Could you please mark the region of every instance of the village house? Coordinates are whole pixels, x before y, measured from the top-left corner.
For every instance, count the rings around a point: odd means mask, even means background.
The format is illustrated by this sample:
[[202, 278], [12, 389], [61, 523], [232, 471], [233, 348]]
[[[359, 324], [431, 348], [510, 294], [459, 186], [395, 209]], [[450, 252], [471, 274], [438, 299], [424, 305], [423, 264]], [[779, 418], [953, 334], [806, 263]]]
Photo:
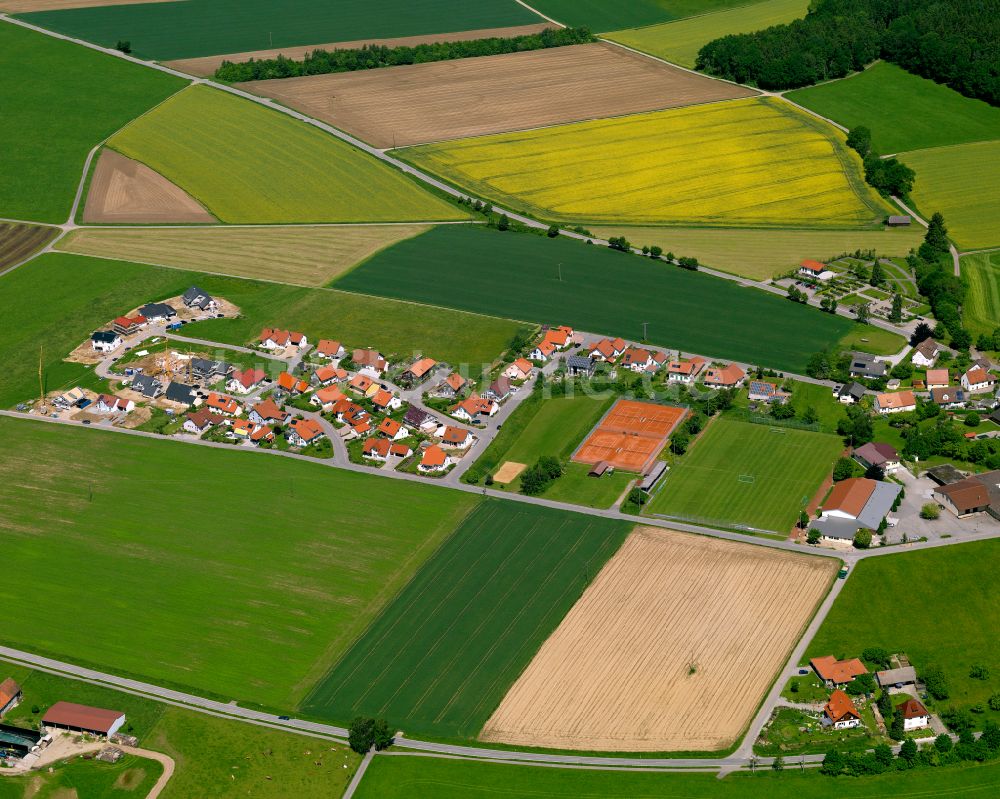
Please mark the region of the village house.
[[705, 364], [705, 360], [698, 355], [686, 361], [682, 360], [671, 361], [667, 366], [668, 381], [689, 384], [695, 381]]
[[98, 413], [130, 413], [135, 407], [135, 403], [131, 400], [127, 400], [118, 396], [101, 393], [98, 397], [95, 408]]
[[321, 388], [314, 392], [310, 398], [310, 404], [320, 407], [325, 412], [329, 412], [336, 403], [345, 398], [344, 394], [338, 386], [334, 385], [329, 387]]
[[964, 389], [956, 388], [944, 388], [938, 387], [931, 389], [930, 393], [932, 401], [937, 405], [945, 409], [956, 409], [963, 408], [969, 399]]
[[82, 407], [87, 401], [85, 392], [78, 386], [77, 386], [52, 399], [53, 405], [59, 408], [66, 409], [74, 407]]
[[288, 419], [289, 414], [283, 410], [271, 399], [266, 399], [254, 406], [250, 411], [248, 415], [249, 420], [254, 423], [260, 425], [267, 425], [282, 424]]
[[979, 392], [992, 390], [996, 385], [997, 382], [994, 376], [979, 366], [974, 366], [962, 375], [961, 380], [961, 386], [966, 390], [970, 392]]
[[362, 457], [381, 462], [387, 462], [391, 448], [391, 443], [389, 439], [385, 438], [369, 438], [364, 443], [362, 449]]
[[185, 431], [197, 435], [202, 434], [215, 425], [220, 424], [225, 420], [223, 416], [213, 412], [205, 406], [195, 411], [186, 415], [185, 420], [182, 426]]
[[512, 394], [515, 389], [512, 385], [509, 378], [502, 375], [491, 383], [489, 387], [480, 395], [482, 399], [492, 400], [496, 402], [503, 402]]
[[499, 409], [499, 406], [494, 402], [490, 400], [481, 398], [471, 397], [455, 405], [451, 410], [451, 414], [460, 420], [471, 422], [482, 421], [486, 418], [492, 417]]
[[435, 388], [436, 395], [446, 398], [455, 398], [461, 393], [468, 383], [466, 379], [456, 372], [453, 372]]
[[396, 410], [402, 407], [402, 399], [386, 389], [381, 388], [371, 396], [371, 400], [374, 407], [381, 412], [386, 413]]
[[638, 373], [644, 372], [650, 369], [654, 363], [652, 356], [648, 350], [636, 347], [628, 347], [621, 355], [618, 363], [622, 367]]
[[277, 387], [291, 395], [302, 394], [310, 389], [310, 384], [306, 381], [296, 377], [286, 371], [282, 371], [278, 376], [277, 381]]
[[446, 454], [442, 448], [437, 445], [429, 445], [423, 452], [420, 463], [418, 466], [418, 471], [424, 473], [431, 473], [440, 472], [446, 470], [453, 462], [452, 458]]
[[949, 369], [928, 369], [926, 372], [926, 378], [925, 385], [928, 390], [932, 390], [935, 388], [944, 388], [948, 386], [950, 382]]
[[853, 454], [854, 459], [865, 469], [876, 467], [882, 469], [884, 473], [889, 474], [897, 470], [902, 465], [898, 452], [890, 444], [870, 442], [854, 449]]
[[148, 323], [146, 319], [141, 313], [134, 316], [120, 316], [115, 319], [112, 324], [113, 331], [123, 336], [131, 335], [137, 332]]
[[118, 334], [112, 331], [95, 331], [91, 337], [91, 346], [94, 351], [106, 354], [114, 351], [124, 344], [122, 337]]
[[22, 690], [19, 684], [13, 679], [8, 676], [0, 685], [0, 716], [4, 715], [18, 705], [22, 698]]
[[903, 721], [903, 728], [904, 732], [930, 727], [930, 715], [927, 710], [920, 701], [912, 697], [909, 698], [896, 708], [896, 712], [901, 714]]
[[932, 339], [928, 338], [919, 344], [914, 349], [911, 357], [911, 361], [915, 366], [922, 367], [932, 367], [936, 361], [942, 349], [938, 343]]
[[180, 404], [189, 405], [194, 401], [194, 387], [180, 382], [172, 381], [168, 385], [163, 395], [166, 400]]
[[348, 383], [348, 387], [353, 391], [366, 397], [371, 396], [381, 389], [371, 376], [361, 373], [357, 373]]
[[414, 386], [423, 381], [437, 364], [435, 360], [426, 357], [418, 360], [412, 364], [404, 371], [400, 377], [400, 384], [409, 387]]
[[388, 417], [385, 417], [376, 429], [378, 433], [392, 441], [396, 441], [401, 440], [409, 436], [409, 430], [398, 421]]
[[345, 349], [339, 341], [325, 339], [321, 339], [317, 344], [315, 352], [321, 357], [326, 358], [331, 360], [335, 360], [343, 357], [345, 353]]
[[567, 358], [566, 365], [566, 369], [571, 376], [583, 376], [590, 377], [594, 375], [596, 362], [585, 356], [579, 355], [571, 355]]
[[140, 374], [134, 375], [130, 385], [131, 390], [140, 394], [147, 399], [154, 399], [162, 393], [164, 388], [162, 384], [152, 376]]
[[834, 688], [850, 683], [856, 677], [869, 672], [860, 660], [856, 658], [845, 660], [838, 660], [832, 656], [822, 656], [811, 660], [810, 665], [815, 672], [828, 688]]
[[790, 394], [780, 389], [776, 384], [765, 381], [754, 380], [750, 382], [748, 394], [748, 399], [752, 402], [778, 403], [783, 404], [790, 398]]
[[588, 351], [588, 356], [593, 360], [597, 360], [609, 362], [613, 362], [623, 354], [627, 346], [626, 342], [622, 338], [610, 339], [605, 338], [591, 344]]
[[339, 423], [349, 425], [352, 429], [361, 427], [363, 429], [355, 429], [355, 432], [360, 435], [370, 433], [370, 424], [368, 424], [369, 414], [364, 408], [345, 397], [334, 404], [331, 410]]
[[724, 367], [709, 367], [705, 372], [704, 385], [714, 389], [721, 389], [726, 388], [730, 389], [739, 387], [745, 382], [746, 374], [742, 368], [735, 364], [730, 364]]
[[234, 419], [230, 421], [230, 431], [236, 438], [245, 440], [248, 439], [253, 430], [255, 425], [247, 419]]
[[186, 307], [206, 311], [213, 311], [217, 309], [218, 303], [213, 297], [196, 286], [192, 286], [181, 296], [181, 300]]
[[850, 478], [836, 483], [821, 508], [821, 518], [812, 521], [810, 527], [820, 532], [824, 538], [832, 540], [851, 540], [859, 529], [878, 530], [890, 512], [903, 486], [896, 483], [879, 481], [866, 478]]
[[255, 425], [249, 436], [250, 441], [256, 445], [273, 442], [274, 438], [274, 432], [269, 426], [263, 425]]
[[889, 369], [889, 363], [879, 360], [874, 356], [867, 353], [853, 352], [851, 355], [851, 362], [849, 368], [849, 372], [852, 377], [877, 378], [885, 377]]
[[914, 393], [910, 390], [893, 393], [880, 393], [876, 395], [874, 406], [877, 413], [884, 415], [914, 411], [916, 408], [916, 401]]
[[288, 425], [287, 439], [292, 446], [299, 447], [304, 447], [316, 442], [325, 436], [321, 425], [313, 419], [296, 418]]
[[226, 377], [234, 367], [224, 361], [213, 360], [195, 357], [190, 359], [189, 364], [189, 370], [192, 378], [197, 381], [203, 383], [212, 383]]
[[557, 346], [550, 341], [542, 340], [529, 352], [528, 357], [533, 361], [546, 361], [555, 354], [557, 353]]
[[824, 726], [828, 726], [838, 730], [855, 728], [861, 724], [860, 714], [850, 697], [840, 689], [833, 691], [825, 706], [821, 721]]
[[530, 361], [524, 358], [517, 358], [514, 362], [507, 366], [502, 374], [509, 379], [517, 381], [522, 381], [528, 379], [531, 375], [534, 368]]
[[414, 406], [407, 409], [403, 417], [403, 424], [426, 435], [431, 434], [438, 429], [439, 424], [435, 418], [430, 414], [421, 409]]
[[386, 370], [388, 366], [386, 359], [378, 352], [370, 349], [354, 349], [351, 359], [358, 370], [372, 375], [379, 378]]
[[474, 442], [474, 437], [471, 432], [465, 429], [451, 426], [445, 426], [438, 431], [438, 435], [441, 439], [441, 445], [453, 448], [463, 450], [467, 449]]
[[260, 345], [265, 349], [273, 350], [280, 349], [284, 349], [290, 346], [301, 347], [307, 345], [308, 341], [306, 335], [300, 332], [268, 328], [264, 328], [261, 333], [258, 339]]
[[865, 386], [857, 382], [851, 382], [841, 386], [834, 386], [833, 393], [841, 404], [855, 404], [861, 401], [865, 394], [866, 390]]
[[349, 375], [347, 371], [339, 367], [328, 365], [316, 369], [312, 377], [313, 381], [320, 386], [324, 386], [345, 381]]
[[227, 397], [215, 392], [210, 392], [205, 402], [205, 406], [215, 412], [227, 417], [238, 416], [242, 411], [240, 405], [234, 398]]
[[826, 281], [834, 277], [835, 273], [824, 263], [809, 259], [801, 261], [798, 271], [798, 275], [808, 278], [822, 281]]
[[167, 321], [177, 316], [176, 310], [170, 305], [166, 303], [154, 303], [145, 304], [138, 310], [138, 314], [142, 316], [149, 322]]
[[891, 687], [901, 688], [907, 685], [915, 685], [917, 681], [917, 676], [915, 668], [911, 666], [876, 671], [876, 681], [880, 687], [886, 690]]
[[256, 389], [266, 378], [266, 373], [259, 369], [248, 368], [241, 371], [236, 371], [231, 374], [226, 386], [228, 391], [233, 393], [244, 394], [250, 393]]
[[[935, 488], [933, 494], [936, 501], [958, 518], [964, 518], [971, 515], [988, 511], [991, 504], [988, 483], [979, 478], [986, 475], [973, 475], [973, 476]], [[1000, 472], [992, 472], [996, 476], [1000, 476]]]

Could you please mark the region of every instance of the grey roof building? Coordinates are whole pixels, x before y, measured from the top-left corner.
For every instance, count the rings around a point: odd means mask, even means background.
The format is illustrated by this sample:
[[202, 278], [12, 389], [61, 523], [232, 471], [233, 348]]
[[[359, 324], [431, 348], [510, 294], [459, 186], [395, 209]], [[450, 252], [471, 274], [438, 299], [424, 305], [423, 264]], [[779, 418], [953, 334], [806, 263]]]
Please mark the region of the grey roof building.
[[568, 356], [566, 363], [568, 371], [572, 375], [579, 375], [584, 374], [589, 376], [593, 374], [595, 369], [595, 363], [588, 357], [577, 355]]
[[130, 388], [148, 398], [154, 398], [162, 392], [163, 388], [161, 383], [151, 376], [139, 374], [134, 376]]
[[887, 374], [889, 366], [886, 362], [878, 360], [871, 354], [855, 352], [851, 354], [850, 374], [857, 377], [876, 378], [883, 377]]
[[216, 361], [199, 358], [192, 358], [190, 363], [191, 367], [192, 376], [199, 380], [205, 380], [224, 377], [233, 367], [229, 364], [223, 361]]
[[171, 401], [190, 405], [194, 398], [194, 387], [181, 383], [173, 381], [169, 383], [165, 392], [165, 398]]
[[215, 306], [215, 301], [213, 297], [196, 286], [192, 286], [183, 294], [181, 299], [187, 307], [197, 308], [201, 310], [207, 310]]
[[900, 484], [870, 480], [863, 478], [852, 478], [837, 484], [822, 509], [822, 517], [810, 523], [810, 527], [820, 531], [825, 537], [848, 540], [860, 529], [877, 530], [892, 508], [902, 489]]
[[884, 688], [889, 686], [915, 684], [917, 679], [915, 667], [909, 666], [880, 671], [876, 672], [876, 678], [880, 686]]
[[860, 401], [865, 396], [866, 388], [862, 384], [855, 382], [851, 382], [840, 387], [837, 393], [837, 397], [843, 401], [853, 403]]
[[154, 321], [176, 317], [176, 312], [174, 308], [168, 304], [155, 302], [146, 304], [139, 309], [140, 314], [150, 321]]

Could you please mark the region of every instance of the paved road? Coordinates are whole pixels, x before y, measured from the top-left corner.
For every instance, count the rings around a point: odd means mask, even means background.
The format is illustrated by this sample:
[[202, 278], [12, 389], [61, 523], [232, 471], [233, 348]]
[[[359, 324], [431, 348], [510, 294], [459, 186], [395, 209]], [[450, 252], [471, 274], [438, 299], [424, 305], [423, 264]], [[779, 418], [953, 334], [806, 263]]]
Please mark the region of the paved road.
[[[892, 199], [908, 214], [919, 224], [925, 228], [929, 227], [928, 222], [921, 217], [904, 203], [900, 198], [892, 195]], [[960, 255], [957, 249], [953, 244], [949, 242], [949, 250], [952, 257], [954, 273], [956, 277], [961, 277], [960, 260]]]
[[375, 754], [374, 748], [365, 754], [361, 761], [357, 770], [353, 776], [344, 793], [342, 799], [352, 799], [361, 781]]

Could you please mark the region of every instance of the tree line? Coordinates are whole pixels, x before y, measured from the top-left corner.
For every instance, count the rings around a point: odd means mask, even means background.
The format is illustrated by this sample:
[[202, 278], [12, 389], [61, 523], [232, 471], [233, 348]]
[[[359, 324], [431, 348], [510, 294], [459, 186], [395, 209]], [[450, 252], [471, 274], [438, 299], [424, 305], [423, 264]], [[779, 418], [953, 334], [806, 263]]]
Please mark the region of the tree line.
[[769, 90], [795, 88], [845, 76], [881, 57], [919, 75], [947, 85], [965, 95], [1000, 105], [1000, 2], [996, 0], [817, 0], [805, 18], [748, 34], [730, 35], [711, 41], [700, 50], [696, 63], [698, 69], [741, 83], [750, 83]]
[[224, 61], [214, 74], [217, 79], [229, 82], [237, 82], [283, 78], [343, 72], [537, 50], [597, 41], [588, 28], [547, 29], [538, 33], [512, 37], [493, 37], [461, 41], [425, 43], [414, 46], [398, 46], [366, 45], [358, 49], [314, 50], [299, 61], [280, 55], [276, 58], [254, 59], [238, 63]]

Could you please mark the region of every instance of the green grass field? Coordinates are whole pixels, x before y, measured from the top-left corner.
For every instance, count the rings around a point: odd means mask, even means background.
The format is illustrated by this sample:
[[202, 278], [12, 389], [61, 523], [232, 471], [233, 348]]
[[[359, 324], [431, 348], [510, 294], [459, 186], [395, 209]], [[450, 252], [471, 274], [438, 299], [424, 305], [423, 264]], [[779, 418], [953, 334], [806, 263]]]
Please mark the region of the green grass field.
[[[93, 369], [62, 360], [94, 331], [122, 313], [150, 301], [176, 296], [194, 283], [239, 305], [241, 318], [193, 323], [185, 327], [184, 334], [232, 344], [245, 344], [266, 325], [303, 330], [311, 339], [334, 338], [352, 346], [372, 346], [406, 359], [418, 350], [453, 364], [467, 363], [477, 366], [494, 360], [518, 330], [516, 322], [335, 291], [284, 285], [51, 252], [0, 278], [0, 315], [10, 329], [0, 341], [0, 358], [4, 365], [4, 379], [0, 383], [0, 409], [37, 396], [39, 349], [43, 358], [45, 391], [69, 388], [77, 382], [93, 380]], [[46, 285], [45, 303], [31, 303], [40, 285]], [[438, 335], [442, 327], [450, 332], [447, 336]]]
[[[986, 713], [974, 715], [980, 725], [989, 718], [1000, 721], [1000, 712], [988, 709], [987, 699], [1000, 691], [1000, 640], [984, 631], [996, 630], [1000, 624], [1000, 608], [995, 595], [995, 565], [1000, 553], [1000, 541], [983, 541], [865, 560], [857, 564], [828, 616], [807, 649], [806, 658], [830, 654], [856, 657], [868, 645], [906, 653], [918, 671], [930, 665], [940, 665], [946, 675], [951, 697], [940, 705], [965, 707], [982, 702]], [[990, 669], [989, 680], [970, 679], [969, 669], [978, 663]], [[891, 612], [872, 612], [873, 608], [892, 608], [905, 601], [907, 617], [904, 621]]]
[[443, 303], [456, 308], [543, 323], [568, 324], [588, 332], [634, 339], [641, 338], [645, 321], [651, 343], [712, 356], [801, 371], [810, 355], [846, 335], [854, 323], [720, 278], [560, 238], [554, 240], [445, 225], [383, 251], [333, 284], [338, 288], [430, 303]]
[[843, 134], [807, 113], [774, 97], [736, 100], [423, 145], [396, 151], [405, 159], [472, 192], [539, 218], [573, 224], [696, 225], [737, 227], [875, 228], [892, 209], [863, 182], [858, 155], [845, 147]]
[[839, 340], [838, 344], [843, 349], [853, 349], [877, 355], [889, 355], [898, 353], [907, 342], [905, 338], [897, 333], [873, 326], [856, 324], [851, 327], [846, 335]]
[[[0, 471], [14, 477], [0, 485], [8, 571], [2, 592], [10, 599], [32, 592], [32, 613], [8, 619], [3, 636], [8, 645], [206, 693], [287, 709], [299, 701], [473, 508], [477, 498], [427, 485], [393, 481], [276, 458], [0, 418]], [[80, 576], [94, 574], [82, 602]]]
[[113, 764], [79, 758], [57, 762], [54, 766], [39, 773], [34, 771], [28, 776], [6, 776], [0, 783], [0, 799], [63, 799], [80, 796], [90, 799], [120, 799], [144, 797], [162, 774], [163, 768], [158, 762], [126, 754], [121, 760]]
[[1000, 244], [1000, 194], [995, 190], [1000, 180], [1000, 140], [934, 148], [904, 153], [900, 158], [917, 173], [911, 196], [922, 216], [928, 218], [936, 211], [944, 215], [950, 236], [960, 250], [992, 247]]
[[402, 729], [409, 735], [426, 734], [466, 738], [475, 737], [511, 685], [588, 584], [623, 541], [631, 524], [507, 501], [487, 500], [470, 516], [303, 703], [305, 713], [344, 723], [360, 713], [386, 717], [392, 729]]
[[754, 775], [739, 772], [720, 780], [713, 774], [652, 773], [540, 767], [418, 757], [379, 756], [370, 765], [355, 796], [360, 799], [533, 799], [540, 797], [575, 799], [597, 799], [605, 797], [636, 799], [873, 799], [912, 799], [951, 796], [967, 799], [985, 799], [1000, 788], [1000, 764], [928, 769], [870, 777], [841, 779], [826, 777], [813, 768], [802, 772], [788, 765], [780, 775], [763, 768]]
[[880, 155], [997, 138], [1000, 134], [1000, 109], [979, 100], [966, 97], [943, 85], [910, 73], [891, 63], [879, 62], [866, 71], [848, 78], [790, 92], [786, 97], [849, 128], [863, 125], [871, 129], [874, 148]]
[[5, 142], [0, 190], [0, 217], [56, 223], [66, 222], [88, 152], [108, 135], [184, 86], [185, 80], [150, 70], [10, 24], [1, 24], [0, 29], [0, 109], [0, 141]]
[[694, 67], [698, 52], [707, 43], [722, 36], [752, 32], [804, 17], [809, 7], [809, 0], [765, 0], [740, 5], [687, 19], [615, 31], [607, 37], [625, 45], [687, 67]]
[[644, 26], [674, 19], [679, 19], [744, 4], [754, 0], [629, 0], [623, 3], [612, 0], [532, 0], [530, 5], [541, 13], [566, 25], [585, 26], [597, 32], [611, 31], [626, 27]]
[[845, 415], [844, 406], [833, 395], [829, 386], [797, 381], [793, 381], [791, 404], [798, 415], [808, 407], [812, 407], [817, 411], [823, 432], [835, 433], [838, 421]]
[[975, 335], [982, 333], [992, 333], [1000, 324], [1000, 250], [994, 252], [963, 256], [961, 260], [961, 272], [968, 286], [968, 293], [963, 309], [963, 320], [967, 328]]
[[[411, 180], [367, 154], [311, 126], [222, 91], [196, 86], [175, 96], [109, 139], [110, 147], [157, 170], [203, 203], [222, 222], [238, 223], [366, 222], [424, 220], [460, 220], [468, 216], [456, 206], [427, 192]], [[141, 6], [119, 6], [115, 8], [137, 8]], [[188, 5], [165, 3], [158, 6]]]
[[481, 0], [475, 4], [457, 0], [381, 0], [378, 14], [372, 14], [370, 5], [362, 0], [284, 0], [279, 4], [265, 0], [190, 0], [182, 2], [121, 5], [40, 12], [21, 16], [34, 24], [113, 48], [118, 39], [129, 39], [136, 54], [145, 58], [161, 60], [250, 51], [267, 48], [362, 39], [398, 37], [537, 23], [540, 18], [512, 0]]
[[906, 255], [910, 249], [918, 247], [923, 238], [923, 229], [914, 224], [909, 228], [897, 228], [881, 230], [806, 230], [784, 229], [704, 228], [601, 226], [591, 228], [592, 232], [603, 239], [623, 235], [635, 245], [657, 245], [676, 255], [693, 256], [708, 267], [760, 281], [764, 281], [797, 267], [803, 259], [826, 260], [843, 253], [874, 248], [882, 255]]
[[718, 418], [709, 425], [687, 454], [676, 460], [646, 510], [650, 514], [683, 517], [696, 517], [786, 534], [796, 522], [799, 513], [812, 498], [843, 446], [838, 436], [783, 428], [777, 433], [767, 426]]

